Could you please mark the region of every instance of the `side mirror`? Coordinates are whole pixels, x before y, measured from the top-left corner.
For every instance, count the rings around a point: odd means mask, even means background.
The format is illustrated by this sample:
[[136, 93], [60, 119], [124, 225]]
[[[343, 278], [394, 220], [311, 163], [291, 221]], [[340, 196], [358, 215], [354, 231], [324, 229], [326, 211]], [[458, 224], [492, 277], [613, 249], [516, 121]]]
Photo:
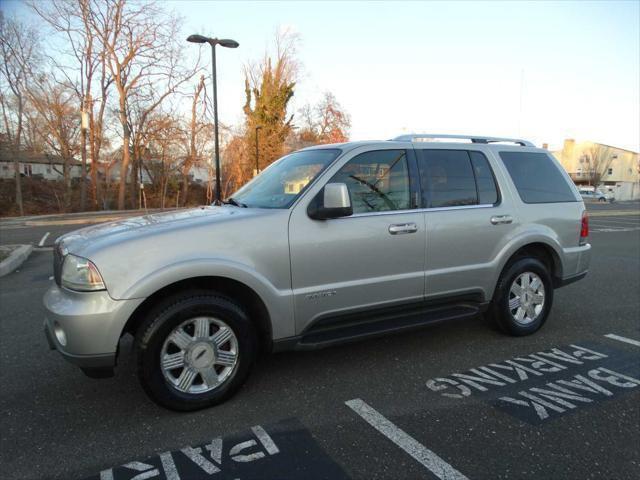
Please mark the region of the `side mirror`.
[[352, 215], [353, 213], [349, 191], [346, 183], [329, 183], [324, 187], [308, 206], [307, 212], [310, 218], [318, 220], [323, 220], [348, 216]]

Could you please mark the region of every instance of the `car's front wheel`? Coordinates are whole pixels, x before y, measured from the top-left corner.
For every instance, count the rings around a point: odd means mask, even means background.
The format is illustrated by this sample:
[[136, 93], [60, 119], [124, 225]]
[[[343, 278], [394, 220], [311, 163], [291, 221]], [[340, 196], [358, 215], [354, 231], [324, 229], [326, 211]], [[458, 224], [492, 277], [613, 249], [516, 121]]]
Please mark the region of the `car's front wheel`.
[[546, 266], [539, 260], [535, 258], [520, 258], [508, 265], [500, 276], [489, 312], [499, 327], [506, 333], [516, 336], [522, 336], [534, 333], [543, 325], [549, 314], [553, 299], [553, 288], [551, 276]]
[[243, 309], [228, 298], [207, 292], [193, 292], [179, 295], [165, 301], [151, 312], [139, 330], [136, 341], [138, 376], [145, 391], [159, 405], [175, 410], [187, 411], [200, 409], [223, 402], [235, 393], [244, 382], [254, 361], [256, 346], [255, 332], [247, 315]]

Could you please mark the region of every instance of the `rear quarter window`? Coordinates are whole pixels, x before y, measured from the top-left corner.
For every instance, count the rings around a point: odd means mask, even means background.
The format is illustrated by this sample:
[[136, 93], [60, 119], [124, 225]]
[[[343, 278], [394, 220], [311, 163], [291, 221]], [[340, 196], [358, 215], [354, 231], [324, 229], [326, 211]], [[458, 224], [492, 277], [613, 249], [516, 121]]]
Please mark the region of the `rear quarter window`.
[[508, 151], [499, 154], [513, 181], [523, 202], [528, 203], [545, 203], [574, 202], [578, 201], [572, 189], [559, 168], [550, 156], [544, 153], [528, 152], [514, 152]]

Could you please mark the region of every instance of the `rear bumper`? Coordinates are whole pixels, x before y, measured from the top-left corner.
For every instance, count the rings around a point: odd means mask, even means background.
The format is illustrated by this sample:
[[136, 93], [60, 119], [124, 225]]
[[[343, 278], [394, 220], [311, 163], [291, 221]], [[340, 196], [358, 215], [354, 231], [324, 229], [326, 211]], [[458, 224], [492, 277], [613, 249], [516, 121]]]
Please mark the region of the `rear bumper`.
[[584, 278], [587, 274], [589, 269], [591, 258], [591, 246], [588, 242], [587, 244], [572, 248], [564, 249], [563, 270], [563, 276], [555, 282], [555, 287], [560, 287], [568, 285]]
[[582, 279], [587, 275], [588, 271], [586, 271], [579, 274], [568, 277], [565, 277], [556, 281], [555, 285], [555, 288], [558, 288], [566, 286], [576, 282]]
[[113, 300], [106, 291], [96, 292], [74, 292], [61, 288], [54, 284], [46, 293], [43, 300], [46, 312], [44, 323], [44, 331], [50, 348], [58, 351], [64, 359], [84, 370], [96, 370], [113, 368], [116, 363], [117, 350], [120, 337], [127, 320], [144, 299], [122, 300]]

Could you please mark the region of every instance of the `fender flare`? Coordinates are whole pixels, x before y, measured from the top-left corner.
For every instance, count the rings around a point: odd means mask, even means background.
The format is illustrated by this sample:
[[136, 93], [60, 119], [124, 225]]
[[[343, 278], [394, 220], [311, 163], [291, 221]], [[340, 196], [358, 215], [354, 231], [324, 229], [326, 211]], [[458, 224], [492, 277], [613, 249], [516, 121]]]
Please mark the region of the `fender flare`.
[[[291, 289], [279, 290], [260, 273], [241, 263], [219, 258], [198, 258], [178, 262], [167, 265], [148, 274], [127, 289], [122, 295], [123, 299], [135, 299], [146, 298], [166, 287], [178, 282], [199, 277], [217, 277], [230, 279], [243, 284], [254, 291], [263, 302], [269, 315], [272, 333], [274, 338], [293, 335], [294, 326], [291, 293]], [[273, 319], [279, 319], [275, 325]]]
[[536, 244], [540, 244], [551, 249], [553, 255], [554, 271], [550, 274], [562, 276], [563, 266], [562, 261], [563, 249], [555, 233], [550, 229], [541, 225], [537, 225], [534, 233], [530, 230], [520, 232], [515, 236], [501, 249], [496, 257], [497, 261], [494, 275], [491, 284], [491, 293], [490, 298], [494, 298], [493, 297], [498, 280], [508, 263], [516, 252], [529, 245]]

